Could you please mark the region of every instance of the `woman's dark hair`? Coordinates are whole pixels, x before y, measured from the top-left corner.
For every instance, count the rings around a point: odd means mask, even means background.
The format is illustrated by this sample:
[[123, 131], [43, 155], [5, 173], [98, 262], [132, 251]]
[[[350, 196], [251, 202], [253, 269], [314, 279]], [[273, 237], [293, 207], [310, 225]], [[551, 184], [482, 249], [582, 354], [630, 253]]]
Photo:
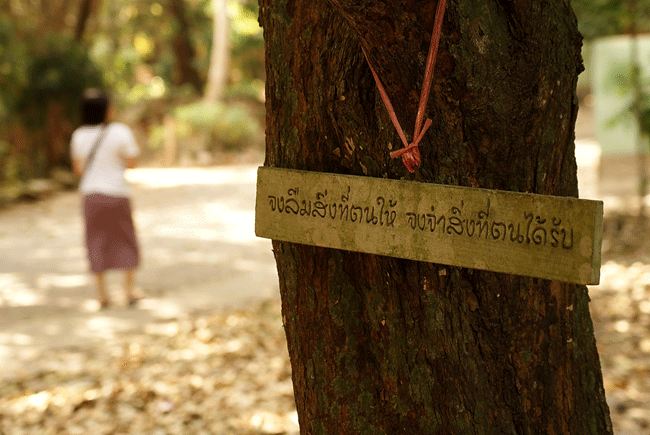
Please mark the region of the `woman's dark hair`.
[[100, 89], [88, 89], [83, 94], [81, 106], [82, 124], [87, 125], [96, 125], [105, 122], [109, 103], [109, 98], [107, 93]]

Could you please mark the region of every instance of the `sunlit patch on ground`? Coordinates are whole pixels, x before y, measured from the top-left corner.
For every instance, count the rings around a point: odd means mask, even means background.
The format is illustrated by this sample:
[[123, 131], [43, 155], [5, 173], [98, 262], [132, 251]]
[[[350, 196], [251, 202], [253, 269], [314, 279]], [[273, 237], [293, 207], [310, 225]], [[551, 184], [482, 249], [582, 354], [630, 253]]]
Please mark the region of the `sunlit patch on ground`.
[[0, 276], [0, 306], [29, 306], [42, 304], [44, 300], [43, 295], [36, 290], [30, 287], [18, 274], [10, 273], [2, 273]]
[[89, 278], [88, 274], [71, 274], [67, 275], [61, 274], [42, 274], [37, 279], [36, 285], [40, 289], [44, 289], [46, 290], [51, 288], [66, 289], [82, 287], [89, 285]]
[[231, 167], [225, 167], [218, 172], [211, 169], [195, 168], [173, 168], [164, 170], [145, 168], [140, 168], [127, 170], [126, 175], [127, 181], [143, 187], [153, 188], [174, 187], [203, 184], [204, 185], [225, 185], [254, 183], [256, 179], [257, 168], [248, 166], [235, 166]]

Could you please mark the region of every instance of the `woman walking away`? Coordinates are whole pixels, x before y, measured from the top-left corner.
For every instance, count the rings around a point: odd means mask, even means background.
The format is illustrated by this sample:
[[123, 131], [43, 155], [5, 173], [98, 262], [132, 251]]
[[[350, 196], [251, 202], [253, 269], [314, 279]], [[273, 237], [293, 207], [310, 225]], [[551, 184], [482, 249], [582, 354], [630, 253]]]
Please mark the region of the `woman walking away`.
[[80, 178], [79, 190], [83, 198], [87, 249], [90, 267], [96, 278], [99, 300], [101, 308], [107, 308], [110, 304], [105, 281], [105, 270], [120, 269], [125, 271], [124, 287], [127, 304], [133, 308], [138, 300], [134, 294], [134, 270], [139, 264], [139, 249], [134, 227], [128, 189], [124, 175], [125, 169], [135, 167], [139, 150], [132, 131], [124, 124], [111, 121], [113, 111], [107, 94], [100, 90], [92, 89], [85, 92], [81, 103], [82, 121], [83, 125], [74, 131], [71, 140], [71, 154], [74, 171]]

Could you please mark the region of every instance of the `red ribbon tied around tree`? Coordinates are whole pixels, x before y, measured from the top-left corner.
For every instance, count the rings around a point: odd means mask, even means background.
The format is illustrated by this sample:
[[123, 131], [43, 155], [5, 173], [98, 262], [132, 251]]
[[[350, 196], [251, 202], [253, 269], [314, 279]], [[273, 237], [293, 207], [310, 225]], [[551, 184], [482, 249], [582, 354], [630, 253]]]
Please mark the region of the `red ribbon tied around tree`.
[[427, 61], [423, 85], [421, 92], [420, 99], [413, 136], [413, 142], [409, 144], [407, 140], [388, 96], [366, 53], [365, 49], [362, 49], [370, 68], [382, 99], [392, 121], [405, 147], [390, 153], [391, 158], [395, 158], [401, 156], [403, 163], [410, 173], [415, 173], [415, 166], [420, 166], [421, 160], [418, 145], [432, 122], [428, 117], [423, 126], [423, 121], [430, 91], [433, 73], [440, 37], [446, 2], [446, 0], [439, 0], [438, 2], [436, 14]]

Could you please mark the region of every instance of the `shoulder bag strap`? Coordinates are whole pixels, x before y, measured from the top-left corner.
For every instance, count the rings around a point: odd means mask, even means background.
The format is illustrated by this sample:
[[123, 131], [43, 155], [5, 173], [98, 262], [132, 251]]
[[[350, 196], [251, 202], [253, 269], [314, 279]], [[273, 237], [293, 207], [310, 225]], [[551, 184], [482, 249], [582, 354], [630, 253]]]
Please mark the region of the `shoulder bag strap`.
[[102, 124], [101, 130], [99, 135], [92, 147], [85, 164], [84, 169], [80, 178], [80, 181], [84, 177], [93, 161], [97, 151], [99, 147], [106, 132], [107, 126], [106, 124]]

